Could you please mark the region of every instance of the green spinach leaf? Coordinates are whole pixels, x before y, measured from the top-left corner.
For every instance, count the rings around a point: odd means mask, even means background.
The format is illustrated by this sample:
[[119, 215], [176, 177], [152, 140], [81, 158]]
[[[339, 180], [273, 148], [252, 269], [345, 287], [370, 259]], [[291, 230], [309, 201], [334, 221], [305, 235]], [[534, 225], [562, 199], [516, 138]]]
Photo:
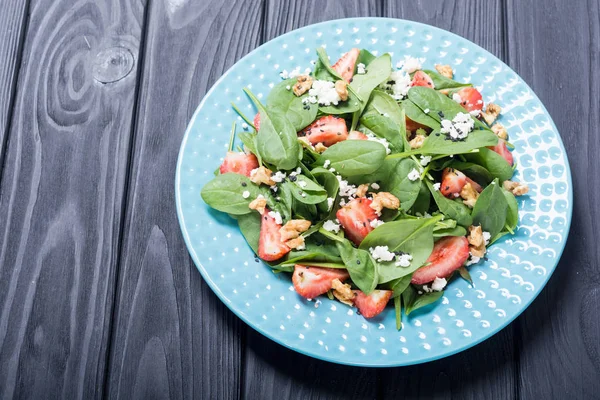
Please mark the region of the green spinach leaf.
[[386, 156], [386, 152], [385, 147], [381, 144], [373, 141], [359, 140], [347, 140], [335, 144], [329, 147], [326, 151], [322, 153], [317, 162], [320, 166], [324, 165], [325, 160], [329, 160], [331, 165], [336, 171], [344, 176], [351, 176], [369, 174], [377, 170], [382, 164]]
[[348, 240], [344, 239], [341, 241], [337, 241], [336, 245], [340, 253], [342, 259], [349, 273], [352, 280], [357, 287], [366, 294], [370, 294], [375, 288], [377, 286], [378, 280], [377, 270], [373, 259], [368, 251], [354, 248]]
[[295, 131], [300, 131], [313, 122], [316, 118], [318, 106], [310, 103], [304, 104], [303, 99], [307, 97], [307, 94], [300, 96], [296, 96], [292, 89], [288, 90], [287, 87], [293, 87], [297, 81], [296, 77], [282, 81], [273, 87], [267, 98], [266, 105], [267, 109], [273, 110], [286, 117], [294, 127]]
[[256, 255], [258, 252], [258, 245], [260, 233], [261, 223], [261, 215], [255, 212], [237, 216], [237, 220], [239, 228], [245, 239]]
[[443, 291], [435, 292], [424, 293], [420, 295], [418, 294], [416, 289], [411, 285], [402, 293], [402, 301], [404, 305], [405, 310], [405, 314], [408, 315], [412, 312], [416, 310], [431, 304], [435, 302], [441, 298], [444, 293]]
[[469, 161], [480, 165], [484, 168], [487, 169], [492, 176], [499, 179], [502, 182], [511, 178], [513, 174], [513, 169], [509, 163], [501, 156], [492, 150], [485, 148], [481, 148], [478, 152], [464, 155], [468, 162]]
[[502, 187], [502, 192], [505, 197], [507, 204], [507, 214], [506, 219], [505, 226], [512, 234], [516, 228], [519, 221], [518, 208], [518, 204], [516, 199], [514, 195], [503, 188]]
[[447, 89], [459, 88], [466, 87], [470, 87], [474, 86], [470, 83], [462, 83], [446, 77], [433, 70], [422, 70], [428, 75], [429, 75], [433, 82], [436, 90]]
[[454, 201], [443, 196], [440, 191], [434, 189], [432, 183], [428, 180], [425, 181], [440, 211], [441, 212], [448, 217], [454, 219], [460, 225], [464, 227], [469, 227], [473, 221], [469, 208], [465, 205]]
[[[249, 203], [255, 199], [258, 195], [263, 193], [260, 188], [253, 183], [246, 177], [240, 174], [232, 173], [227, 173], [218, 175], [204, 186], [201, 191], [201, 196], [208, 205], [216, 210], [235, 215], [242, 215], [254, 211], [248, 208]], [[249, 196], [245, 199], [243, 195], [245, 191], [249, 192]]]
[[497, 180], [482, 191], [476, 202], [472, 212], [473, 224], [477, 225], [481, 225], [482, 229], [490, 233], [491, 237], [495, 237], [504, 227], [507, 215], [507, 201]]
[[400, 278], [395, 279], [386, 283], [384, 286], [388, 289], [393, 291], [393, 298], [399, 297], [410, 284], [412, 276], [412, 274], [404, 276]]
[[429, 210], [430, 206], [431, 195], [429, 190], [425, 182], [421, 181], [420, 184], [419, 192], [416, 199], [413, 204], [410, 212], [414, 215], [419, 214], [424, 215]]

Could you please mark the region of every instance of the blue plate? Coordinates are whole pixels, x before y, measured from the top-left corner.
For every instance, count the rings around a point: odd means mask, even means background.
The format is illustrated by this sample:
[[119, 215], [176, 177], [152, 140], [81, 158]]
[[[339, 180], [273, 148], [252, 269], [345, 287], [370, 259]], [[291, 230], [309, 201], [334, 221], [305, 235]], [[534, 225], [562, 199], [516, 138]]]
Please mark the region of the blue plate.
[[[451, 355], [477, 344], [502, 329], [520, 314], [542, 290], [556, 266], [565, 244], [572, 215], [572, 183], [567, 157], [557, 129], [547, 111], [534, 93], [515, 72], [487, 51], [465, 39], [441, 29], [405, 20], [374, 18], [336, 20], [305, 27], [281, 36], [263, 45], [243, 58], [224, 74], [206, 95], [193, 116], [181, 145], [176, 174], [176, 198], [179, 221], [189, 251], [199, 271], [216, 294], [232, 311], [253, 328], [280, 344], [310, 356], [337, 363], [365, 366], [397, 366], [421, 363]], [[265, 101], [270, 88], [280, 80], [280, 71], [311, 68], [317, 46], [325, 46], [332, 60], [353, 47], [366, 48], [375, 54], [390, 53], [395, 63], [405, 55], [423, 58], [424, 67], [433, 69], [435, 63], [449, 64], [455, 69], [455, 79], [473, 82], [483, 94], [485, 103], [492, 101], [502, 106], [501, 122], [506, 126], [515, 149], [513, 153], [518, 164], [516, 179], [528, 183], [530, 194], [519, 198], [520, 224], [515, 235], [495, 244], [489, 249], [488, 260], [470, 268], [474, 286], [460, 279], [451, 282], [441, 301], [404, 318], [402, 331], [395, 330], [394, 307], [389, 307], [378, 317], [367, 321], [351, 308], [326, 298], [310, 302], [294, 293], [289, 273], [274, 274], [268, 266], [256, 260], [232, 218], [206, 207], [198, 193], [222, 161], [228, 146], [229, 132], [233, 121], [241, 122], [229, 104], [234, 102], [251, 117], [256, 111], [241, 90], [246, 86]]]

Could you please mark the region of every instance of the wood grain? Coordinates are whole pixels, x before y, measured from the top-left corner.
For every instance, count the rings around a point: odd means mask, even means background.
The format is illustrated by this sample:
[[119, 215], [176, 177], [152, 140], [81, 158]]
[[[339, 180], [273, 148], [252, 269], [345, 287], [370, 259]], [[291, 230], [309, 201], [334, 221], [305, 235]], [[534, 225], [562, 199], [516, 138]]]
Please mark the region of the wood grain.
[[[509, 326], [483, 343], [469, 350], [448, 358], [425, 364], [399, 369], [390, 369], [382, 370], [381, 380], [384, 397], [407, 398], [452, 398], [469, 399], [490, 398], [507, 399], [516, 397], [516, 382], [517, 372], [514, 362], [513, 326]], [[501, 0], [469, 3], [468, 8], [464, 2], [446, 0], [433, 3], [428, 1], [399, 2], [389, 0], [384, 3], [384, 16], [413, 20], [442, 28], [462, 36], [478, 44], [504, 60], [506, 56], [504, 42], [505, 34], [502, 23], [504, 11]]]
[[24, 41], [24, 31], [27, 25], [27, 16], [28, 2], [25, 0], [0, 0], [0, 42], [0, 181], [6, 146], [8, 138], [9, 121], [12, 114], [14, 98], [14, 90], [16, 86], [18, 69], [18, 65], [22, 51], [22, 45]]
[[129, 150], [129, 136], [134, 97], [135, 71], [110, 85], [100, 84], [95, 78], [95, 65], [113, 65], [117, 53], [126, 52], [132, 62], [138, 52], [140, 4], [123, 6], [116, 0], [78, 2], [47, 0], [32, 4], [16, 94], [15, 108], [1, 187], [0, 224], [0, 398], [89, 398], [102, 396], [110, 315], [115, 279], [114, 275], [123, 200], [123, 188]]
[[574, 209], [570, 235], [562, 259], [547, 286], [519, 320], [521, 339], [519, 343], [520, 392], [524, 398], [598, 398], [600, 390], [600, 254], [598, 243], [600, 212], [597, 201], [599, 196], [597, 172], [600, 166], [597, 154], [600, 150], [597, 127], [600, 123], [600, 73], [597, 65], [600, 60], [599, 1], [574, 2], [559, 0], [545, 2], [543, 7], [526, 7], [524, 3], [510, 0], [508, 4], [508, 57], [510, 65], [529, 83], [550, 112], [566, 146], [573, 175]]
[[131, 173], [129, 185], [123, 248], [118, 279], [119, 285], [110, 358], [109, 398], [185, 398], [226, 399], [239, 397], [241, 369], [241, 323], [221, 302], [204, 282], [189, 257], [177, 221], [174, 198], [174, 174], [179, 147], [187, 124], [202, 97], [223, 72], [260, 43], [262, 8], [260, 1], [221, 1], [203, 2], [191, 1], [152, 2], [149, 11]]

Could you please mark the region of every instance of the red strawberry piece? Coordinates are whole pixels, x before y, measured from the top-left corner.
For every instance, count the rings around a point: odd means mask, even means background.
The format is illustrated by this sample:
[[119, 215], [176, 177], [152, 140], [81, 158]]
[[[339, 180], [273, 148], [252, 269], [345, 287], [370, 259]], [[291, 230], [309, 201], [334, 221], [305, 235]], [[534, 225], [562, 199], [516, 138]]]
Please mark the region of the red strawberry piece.
[[468, 178], [461, 172], [455, 169], [451, 168], [444, 168], [442, 175], [442, 181], [440, 187], [440, 192], [445, 196], [451, 198], [457, 197], [466, 183]]
[[435, 87], [432, 79], [425, 72], [421, 71], [417, 71], [413, 76], [412, 83], [411, 81], [411, 86], [419, 86], [428, 87], [433, 89]]
[[368, 199], [365, 196], [351, 201], [337, 211], [336, 216], [342, 226], [347, 237], [357, 245], [359, 245], [366, 236], [370, 232], [374, 229], [370, 223], [378, 217], [374, 210], [370, 207], [372, 200]]
[[458, 100], [456, 96], [460, 97], [460, 105], [464, 108], [469, 112], [476, 111], [481, 111], [483, 107], [483, 102], [481, 93], [476, 89], [472, 87], [466, 87], [458, 91], [453, 95], [453, 99]]
[[508, 148], [504, 139], [499, 139], [497, 144], [494, 146], [487, 147], [490, 149], [500, 155], [512, 166], [514, 162], [513, 156], [509, 149]]
[[251, 154], [247, 154], [242, 152], [234, 152], [228, 151], [225, 158], [220, 168], [220, 173], [222, 174], [230, 172], [244, 175], [249, 177], [252, 170], [259, 167], [258, 161], [255, 155]]
[[296, 264], [294, 270], [292, 281], [296, 292], [305, 298], [312, 299], [320, 295], [325, 293], [332, 288], [332, 282], [334, 279], [338, 279], [342, 282], [350, 277], [346, 269], [341, 269], [327, 268], [307, 266]]
[[350, 140], [368, 140], [368, 138], [364, 133], [355, 130], [350, 132], [347, 139]]
[[462, 266], [467, 260], [469, 256], [469, 244], [467, 238], [463, 236], [446, 236], [435, 243], [433, 250], [426, 262], [426, 266], [417, 269], [413, 274], [411, 282], [414, 284], [425, 284], [434, 281], [436, 277], [441, 278], [446, 278], [453, 272]]
[[479, 184], [468, 177], [466, 177], [466, 182], [471, 184], [471, 185], [477, 192], [481, 193], [483, 190], [483, 189]]
[[260, 113], [258, 113], [254, 116], [253, 123], [253, 124], [256, 129], [256, 131], [258, 131], [260, 127]]
[[412, 132], [416, 131], [416, 130], [421, 128], [425, 129], [427, 128], [426, 126], [416, 122], [407, 117], [405, 117], [406, 123], [406, 130]]
[[269, 211], [270, 210], [266, 209], [261, 217], [261, 224], [258, 247], [258, 255], [262, 260], [269, 261], [274, 261], [281, 258], [291, 250], [283, 241], [279, 231], [282, 225], [277, 223], [274, 218], [268, 215]]
[[350, 82], [354, 73], [355, 65], [361, 50], [357, 48], [353, 48], [348, 52], [343, 55], [332, 67], [346, 82]]
[[367, 295], [359, 290], [354, 290], [355, 295], [356, 295], [353, 301], [362, 316], [366, 318], [371, 318], [381, 313], [385, 308], [393, 293], [391, 290], [374, 290], [371, 294]]
[[318, 143], [322, 143], [326, 146], [330, 146], [336, 143], [348, 139], [348, 132], [344, 118], [328, 115], [317, 120], [298, 134], [303, 135], [314, 145]]

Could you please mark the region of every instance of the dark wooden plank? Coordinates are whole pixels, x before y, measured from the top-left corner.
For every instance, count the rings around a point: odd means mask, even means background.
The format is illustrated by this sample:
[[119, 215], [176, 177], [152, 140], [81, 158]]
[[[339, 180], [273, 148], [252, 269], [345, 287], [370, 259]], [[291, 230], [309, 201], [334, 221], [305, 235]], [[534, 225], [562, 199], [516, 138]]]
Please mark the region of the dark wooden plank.
[[550, 112], [566, 146], [573, 175], [574, 213], [569, 239], [561, 261], [545, 289], [519, 320], [522, 339], [518, 344], [520, 376], [519, 386], [523, 398], [598, 398], [600, 390], [600, 250], [597, 246], [600, 222], [600, 215], [597, 200], [600, 195], [597, 176], [600, 165], [597, 155], [600, 150], [597, 127], [600, 123], [600, 74], [597, 65], [600, 58], [600, 6], [598, 1], [573, 2], [565, 0], [546, 1], [543, 7], [528, 7], [520, 1], [509, 0], [508, 5], [508, 62], [532, 87]]
[[[399, 369], [390, 369], [382, 370], [381, 384], [385, 397], [408, 398], [417, 398], [506, 399], [515, 397], [515, 379], [513, 327], [509, 326], [482, 344], [457, 355], [437, 361], [421, 365]], [[470, 3], [468, 7], [462, 2], [450, 0], [412, 2], [387, 0], [384, 6], [385, 16], [413, 20], [442, 28], [462, 36], [480, 45], [500, 58], [505, 60], [504, 41], [505, 33], [502, 25], [504, 9], [501, 0]]]
[[[243, 397], [249, 399], [263, 398], [332, 399], [375, 398], [377, 394], [377, 370], [371, 369], [341, 366], [310, 358], [287, 349], [265, 338], [250, 328], [247, 328], [246, 354], [244, 368], [244, 378]], [[320, 1], [280, 1], [268, 0], [265, 32], [267, 41], [293, 29], [322, 21], [340, 18], [367, 16], [380, 16], [382, 3], [378, 1], [353, 1], [341, 0], [324, 2]]]
[[189, 119], [204, 94], [228, 67], [260, 43], [262, 6], [260, 1], [217, 1], [207, 2], [191, 1], [152, 2], [149, 12], [141, 92], [139, 101], [123, 248], [119, 277], [119, 287], [111, 352], [109, 394], [110, 398], [189, 398], [226, 399], [239, 397], [241, 346], [241, 322], [225, 307], [204, 282], [189, 257], [177, 221], [174, 198], [174, 174], [179, 146]]
[[142, 12], [142, 3], [126, 4], [116, 0], [78, 2], [45, 0], [32, 5], [17, 88], [15, 106], [0, 193], [0, 377], [0, 398], [89, 398], [102, 396], [105, 371], [108, 325], [114, 291], [115, 262], [118, 248], [136, 78], [135, 68]]
[[16, 87], [18, 64], [24, 40], [24, 33], [27, 23], [27, 14], [28, 2], [25, 0], [0, 0], [0, 39], [0, 173], [2, 169], [8, 135], [9, 123], [12, 107], [14, 100], [14, 90]]

